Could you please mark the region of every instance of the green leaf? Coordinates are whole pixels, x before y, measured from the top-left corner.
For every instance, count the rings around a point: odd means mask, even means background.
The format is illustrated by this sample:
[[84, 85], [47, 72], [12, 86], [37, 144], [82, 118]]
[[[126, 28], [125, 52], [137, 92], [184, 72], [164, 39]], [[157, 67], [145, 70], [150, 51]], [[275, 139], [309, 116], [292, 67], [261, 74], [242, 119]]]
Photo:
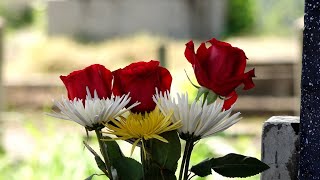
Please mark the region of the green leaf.
[[178, 136], [177, 131], [172, 131], [161, 134], [159, 134], [169, 142], [167, 143], [163, 142], [156, 139], [149, 140], [151, 141], [151, 149], [150, 154], [151, 152], [151, 158], [154, 163], [158, 164], [158, 166], [162, 169], [167, 169], [173, 172], [175, 172], [177, 168], [177, 163], [180, 158], [181, 154], [181, 147], [180, 140]]
[[84, 141], [83, 142], [84, 144], [87, 149], [93, 154], [97, 165], [99, 169], [105, 173], [106, 175], [108, 174], [106, 168], [106, 166], [104, 162], [96, 152]]
[[137, 161], [131, 158], [125, 157], [120, 157], [122, 158], [118, 158], [117, 161], [114, 161], [114, 167], [116, 170], [119, 177], [124, 180], [126, 179], [135, 180], [139, 180], [143, 178], [143, 169], [141, 164]]
[[163, 169], [162, 169], [157, 165], [153, 163], [148, 171], [145, 176], [145, 179], [148, 180], [176, 180], [175, 172], [169, 171], [171, 170]]
[[209, 89], [206, 88], [201, 86], [202, 87], [198, 88], [197, 96], [196, 96], [195, 100], [198, 101], [203, 94], [208, 94], [209, 93]]
[[269, 166], [259, 160], [255, 158], [241, 155], [232, 153], [223, 157], [217, 158], [211, 160], [212, 169], [216, 172], [223, 176], [228, 177], [240, 177], [242, 178], [252, 176], [262, 172], [268, 169], [270, 167]]
[[97, 165], [99, 169], [105, 173], [107, 175], [108, 174], [106, 168], [106, 166], [102, 159], [98, 156], [96, 156], [94, 157]]
[[207, 103], [208, 105], [211, 104], [216, 101], [216, 100], [218, 96], [218, 95], [213, 92], [214, 91], [209, 90], [209, 92], [207, 96]]
[[207, 159], [199, 163], [198, 164], [191, 167], [190, 171], [197, 175], [201, 177], [204, 177], [209, 175], [212, 174], [211, 170], [212, 166], [212, 162], [211, 162], [213, 158], [211, 159]]
[[111, 139], [110, 137], [102, 137], [105, 139], [109, 139], [111, 140], [109, 141], [104, 141], [102, 142], [106, 145], [104, 145], [104, 148], [106, 148], [106, 153], [107, 151], [109, 159], [110, 161], [112, 167], [114, 163], [114, 162], [118, 160], [120, 158], [124, 157], [124, 156], [119, 146], [116, 141], [112, 140]]
[[100, 176], [105, 174], [92, 174], [92, 175], [86, 178], [85, 180], [93, 180], [91, 179], [95, 176]]
[[85, 180], [92, 180], [93, 176], [97, 175], [96, 174], [92, 174], [92, 175], [86, 178]]
[[[111, 170], [112, 172], [115, 168], [116, 169], [114, 164], [118, 161], [122, 161], [121, 160], [122, 157], [123, 159], [124, 155], [121, 150], [119, 146], [116, 141], [113, 140], [109, 137], [105, 136], [104, 139], [109, 139], [111, 140], [103, 141], [102, 140], [103, 145], [103, 149], [104, 147], [106, 152], [107, 152], [110, 165], [111, 165]], [[118, 173], [113, 173], [114, 179], [117, 179], [117, 177], [122, 177], [122, 175]]]

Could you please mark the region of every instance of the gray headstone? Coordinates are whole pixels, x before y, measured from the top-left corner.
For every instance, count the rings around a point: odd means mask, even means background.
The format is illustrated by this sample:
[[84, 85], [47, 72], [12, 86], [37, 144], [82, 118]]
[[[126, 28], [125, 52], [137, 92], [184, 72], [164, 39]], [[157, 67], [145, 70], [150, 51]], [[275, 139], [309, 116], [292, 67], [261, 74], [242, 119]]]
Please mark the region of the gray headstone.
[[294, 116], [273, 116], [265, 122], [263, 127], [262, 142], [262, 161], [271, 167], [265, 171], [261, 175], [261, 180], [293, 180], [297, 179], [298, 173], [299, 144], [299, 118]]

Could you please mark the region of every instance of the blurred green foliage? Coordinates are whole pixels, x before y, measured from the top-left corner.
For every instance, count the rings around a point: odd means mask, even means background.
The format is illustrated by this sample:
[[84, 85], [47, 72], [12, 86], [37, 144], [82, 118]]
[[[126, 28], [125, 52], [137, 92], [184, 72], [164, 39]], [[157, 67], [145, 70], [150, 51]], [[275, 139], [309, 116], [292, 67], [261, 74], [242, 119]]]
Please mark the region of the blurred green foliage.
[[227, 25], [226, 29], [227, 29], [226, 35], [228, 36], [241, 35], [250, 33], [254, 31], [254, 29], [256, 18], [256, 11], [255, 13], [256, 5], [256, 0], [229, 0], [228, 2], [227, 15]]
[[[0, 154], [0, 179], [5, 179], [16, 180], [20, 179], [39, 180], [49, 180], [53, 179], [57, 180], [74, 179], [84, 179], [93, 174], [102, 174], [102, 172], [97, 168], [92, 155], [84, 147], [82, 143], [82, 136], [76, 133], [71, 134], [63, 133], [59, 133], [56, 131], [58, 120], [57, 124], [53, 121], [46, 121], [46, 125], [42, 128], [38, 128], [39, 125], [35, 125], [33, 121], [25, 119], [24, 128], [33, 138], [34, 142], [34, 149], [32, 154], [28, 154], [25, 158], [13, 158], [5, 153]], [[95, 176], [93, 180], [100, 180], [105, 179], [105, 176]], [[89, 143], [97, 146], [96, 139]]]
[[304, 11], [304, 0], [280, 0], [282, 1], [276, 0], [258, 0], [257, 3], [257, 14], [259, 18], [256, 25], [260, 34], [268, 34], [287, 35], [295, 33], [298, 28], [296, 22], [298, 18], [303, 17]]
[[303, 16], [304, 8], [304, 0], [280, 0], [282, 1], [274, 0], [229, 0], [228, 2], [226, 22], [226, 31], [225, 36], [250, 35], [250, 34], [259, 35], [264, 35], [268, 34], [277, 35], [289, 35], [295, 33], [295, 23], [297, 19]]
[[6, 29], [10, 31], [20, 29], [26, 27], [32, 27], [38, 30], [40, 30], [44, 31], [46, 24], [46, 1], [40, 0], [16, 1], [18, 0], [1, 0], [0, 3], [0, 17], [2, 17], [5, 21]]
[[6, 1], [1, 1], [0, 4], [0, 16], [1, 16], [5, 19], [6, 23], [6, 25], [10, 28], [17, 28], [29, 25], [33, 22], [34, 18], [34, 16], [33, 9], [31, 5], [27, 5], [20, 7], [16, 9], [15, 8], [11, 8], [5, 3], [4, 2]]

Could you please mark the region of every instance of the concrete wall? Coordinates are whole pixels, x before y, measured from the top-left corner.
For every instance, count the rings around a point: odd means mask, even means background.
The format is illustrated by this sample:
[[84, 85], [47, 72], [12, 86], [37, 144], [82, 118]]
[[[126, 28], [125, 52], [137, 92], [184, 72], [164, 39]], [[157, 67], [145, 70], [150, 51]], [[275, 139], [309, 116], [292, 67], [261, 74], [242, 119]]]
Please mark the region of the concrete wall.
[[155, 34], [169, 36], [177, 38], [195, 38], [206, 39], [209, 37], [220, 36], [223, 31], [226, 2], [225, 0], [134, 0], [136, 1], [128, 0], [48, 0], [48, 31], [50, 35], [62, 35], [81, 36], [86, 38], [95, 39], [108, 38], [114, 36], [120, 36], [138, 32], [149, 32]]

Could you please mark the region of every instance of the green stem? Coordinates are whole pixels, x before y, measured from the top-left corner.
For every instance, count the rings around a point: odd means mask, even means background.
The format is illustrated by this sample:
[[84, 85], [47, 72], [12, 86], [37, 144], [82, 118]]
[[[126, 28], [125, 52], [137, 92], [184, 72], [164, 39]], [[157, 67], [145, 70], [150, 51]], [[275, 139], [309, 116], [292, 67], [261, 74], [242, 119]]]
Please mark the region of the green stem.
[[187, 156], [188, 150], [190, 145], [189, 141], [186, 141], [185, 150], [184, 148], [183, 158], [181, 163], [179, 176], [178, 180], [182, 180], [182, 176], [184, 171], [184, 168]]
[[189, 142], [189, 146], [186, 159], [184, 170], [184, 176], [183, 180], [188, 180], [188, 172], [189, 166], [191, 155], [194, 145], [194, 143], [192, 139], [190, 139]]
[[104, 159], [106, 167], [107, 167], [107, 170], [109, 174], [109, 179], [112, 180], [113, 180], [112, 172], [111, 167], [111, 166], [108, 154], [106, 151], [106, 144], [101, 141], [102, 137], [102, 134], [100, 130], [96, 129], [95, 131], [96, 133], [100, 148], [100, 151]]
[[190, 180], [197, 175], [193, 174], [188, 180]]
[[144, 140], [142, 138], [142, 142], [141, 140], [142, 144], [140, 150], [141, 161], [142, 165], [143, 169], [142, 167], [143, 173], [143, 180], [145, 180], [146, 166], [146, 162], [145, 153], [147, 152], [144, 152], [145, 146]]

